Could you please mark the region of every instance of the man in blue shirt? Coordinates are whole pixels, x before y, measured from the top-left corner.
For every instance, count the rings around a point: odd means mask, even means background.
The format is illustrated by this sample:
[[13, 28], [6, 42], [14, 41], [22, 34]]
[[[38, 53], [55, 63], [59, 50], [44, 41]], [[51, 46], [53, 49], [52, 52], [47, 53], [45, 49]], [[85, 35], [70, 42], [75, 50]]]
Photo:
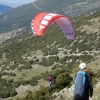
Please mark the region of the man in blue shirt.
[[74, 80], [74, 100], [89, 100], [89, 96], [92, 97], [93, 93], [93, 88], [92, 81], [90, 75], [86, 73], [86, 64], [85, 63], [81, 63], [79, 66], [80, 70], [76, 73]]

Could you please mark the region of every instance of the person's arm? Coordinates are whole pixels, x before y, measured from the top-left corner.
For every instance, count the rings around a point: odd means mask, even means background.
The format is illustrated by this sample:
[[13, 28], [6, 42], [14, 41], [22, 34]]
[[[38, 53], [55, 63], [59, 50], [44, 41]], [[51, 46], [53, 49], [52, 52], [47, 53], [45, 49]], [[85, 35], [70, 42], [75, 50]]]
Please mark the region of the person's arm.
[[94, 96], [93, 95], [93, 87], [92, 80], [90, 76], [91, 75], [88, 75], [89, 81], [89, 85], [90, 97]]

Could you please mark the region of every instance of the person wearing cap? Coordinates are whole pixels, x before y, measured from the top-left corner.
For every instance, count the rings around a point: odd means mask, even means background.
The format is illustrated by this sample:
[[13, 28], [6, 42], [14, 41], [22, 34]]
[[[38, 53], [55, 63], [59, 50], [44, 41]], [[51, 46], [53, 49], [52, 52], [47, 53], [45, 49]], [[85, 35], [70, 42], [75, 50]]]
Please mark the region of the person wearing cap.
[[93, 88], [92, 81], [90, 75], [86, 73], [86, 64], [85, 63], [81, 63], [79, 66], [80, 69], [76, 74], [74, 78], [74, 98], [72, 99], [77, 100], [89, 100], [89, 96], [92, 97], [93, 93]]

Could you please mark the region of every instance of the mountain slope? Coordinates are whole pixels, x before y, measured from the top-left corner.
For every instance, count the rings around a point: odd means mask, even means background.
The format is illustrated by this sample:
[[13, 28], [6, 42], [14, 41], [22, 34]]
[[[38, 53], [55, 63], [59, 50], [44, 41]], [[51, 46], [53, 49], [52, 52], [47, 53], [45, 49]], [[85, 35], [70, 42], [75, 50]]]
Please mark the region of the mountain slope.
[[14, 30], [19, 28], [28, 27], [30, 30], [30, 26], [31, 20], [35, 14], [39, 13], [40, 12], [51, 12], [64, 14], [68, 16], [74, 16], [86, 13], [92, 11], [90, 12], [96, 11], [100, 9], [100, 1], [98, 0], [73, 0], [75, 1], [71, 0], [70, 1], [62, 0], [56, 0], [51, 2], [50, 0], [38, 0], [32, 3], [21, 6], [12, 10], [8, 13], [7, 13], [2, 16], [0, 16], [0, 33], [1, 33]]
[[0, 13], [3, 14], [11, 10], [13, 8], [5, 5], [0, 4]]
[[19, 6], [24, 5], [23, 3], [10, 3], [0, 2], [0, 4], [5, 5], [10, 7], [15, 8]]
[[[87, 67], [91, 69], [90, 71], [92, 71], [96, 73], [94, 74], [93, 72], [93, 81], [95, 85], [96, 83], [100, 77], [100, 73], [98, 69], [100, 69], [100, 55], [100, 41], [99, 43], [100, 37], [100, 25], [98, 24], [100, 20], [100, 11], [97, 12], [88, 14], [76, 17], [71, 18], [74, 27], [75, 33], [75, 40], [73, 41], [67, 40], [59, 28], [54, 24], [50, 25], [50, 26], [45, 33], [46, 34], [42, 37], [35, 37], [33, 36], [31, 31], [26, 31], [22, 34], [14, 38], [7, 40], [2, 44], [2, 48], [0, 50], [0, 54], [1, 74], [2, 78], [6, 80], [4, 85], [8, 84], [9, 82], [9, 87], [5, 88], [8, 92], [9, 88], [12, 89], [12, 83], [14, 86], [15, 90], [21, 91], [17, 93], [17, 98], [21, 98], [18, 96], [25, 94], [29, 97], [29, 99], [19, 99], [22, 100], [30, 100], [31, 95], [35, 95], [35, 92], [34, 86], [37, 89], [33, 84], [38, 85], [38, 89], [39, 89], [43, 88], [40, 86], [47, 86], [47, 81], [47, 77], [50, 73], [57, 76], [62, 73], [67, 72], [72, 76], [78, 69], [77, 65], [81, 62], [85, 62], [87, 63]], [[32, 94], [28, 95], [27, 94], [27, 91], [22, 92], [21, 89], [30, 86], [30, 84], [33, 88], [30, 89], [29, 93], [30, 93]], [[39, 79], [43, 79], [41, 84], [39, 83], [39, 85], [37, 84], [37, 80], [39, 81]], [[45, 83], [46, 85], [40, 85]], [[8, 93], [6, 93], [2, 95], [6, 95]], [[92, 67], [88, 65], [90, 65], [91, 63]], [[43, 82], [43, 80], [46, 81], [46, 82]], [[5, 91], [3, 87], [3, 91]], [[34, 94], [31, 93], [31, 92], [33, 92]], [[90, 30], [93, 29], [92, 31]], [[1, 91], [0, 94], [2, 93]]]
[[[100, 69], [100, 58], [100, 40], [100, 24], [99, 26], [100, 18], [100, 11], [93, 13], [92, 12], [81, 16], [78, 16], [71, 18], [74, 27], [75, 35], [75, 40], [73, 41], [67, 40], [64, 35], [59, 28], [54, 23], [48, 27], [43, 37], [37, 37], [33, 36], [33, 34], [30, 29], [25, 30], [22, 28], [18, 30], [10, 32], [7, 33], [9, 33], [4, 35], [5, 38], [5, 36], [10, 34], [11, 32], [12, 34], [13, 32], [11, 40], [10, 38], [4, 42], [2, 44], [0, 50], [0, 90], [1, 88], [0, 95], [4, 98], [8, 98], [6, 97], [12, 96], [12, 97], [16, 95], [18, 99], [19, 97], [20, 95], [25, 97], [25, 95], [27, 95], [26, 99], [19, 99], [20, 100], [31, 100], [30, 98], [37, 89], [33, 88], [37, 85], [39, 90], [43, 87], [41, 86], [47, 86], [47, 77], [49, 74], [53, 74], [57, 76], [62, 73], [64, 72], [68, 72], [68, 74], [74, 74], [78, 68], [77, 67], [80, 62], [86, 62], [88, 66], [92, 61], [92, 68], [90, 65], [89, 67], [95, 74], [93, 77], [95, 83], [96, 85], [96, 83], [100, 77], [100, 73], [98, 69]], [[31, 22], [30, 17], [30, 12], [33, 12], [32, 11], [31, 7], [35, 7], [34, 8], [34, 14], [40, 11], [42, 11], [38, 9], [43, 9], [43, 6], [34, 5], [33, 3], [30, 4], [21, 6], [7, 14], [9, 14], [9, 17], [6, 13], [5, 16], [5, 22], [1, 24], [5, 24], [9, 29], [11, 28], [10, 24], [17, 27], [12, 27], [12, 30], [21, 27], [26, 26], [24, 27], [29, 27]], [[22, 34], [13, 38], [13, 36], [17, 33]], [[44, 79], [39, 84], [40, 79]], [[24, 88], [28, 87], [30, 87], [28, 90]], [[38, 4], [44, 5], [43, 1], [42, 3]], [[28, 12], [29, 16], [25, 13]], [[25, 91], [24, 91], [20, 89], [25, 89]], [[42, 1], [43, 0], [39, 0], [38, 2]], [[0, 21], [3, 18], [1, 17]], [[55, 0], [55, 4], [57, 1]], [[32, 17], [33, 13], [31, 13]], [[4, 27], [2, 27], [3, 29], [4, 31]], [[44, 96], [44, 92], [43, 90], [43, 94]], [[97, 96], [99, 95], [95, 95], [95, 97]], [[45, 2], [48, 3], [49, 1]], [[13, 18], [10, 17], [12, 16]]]

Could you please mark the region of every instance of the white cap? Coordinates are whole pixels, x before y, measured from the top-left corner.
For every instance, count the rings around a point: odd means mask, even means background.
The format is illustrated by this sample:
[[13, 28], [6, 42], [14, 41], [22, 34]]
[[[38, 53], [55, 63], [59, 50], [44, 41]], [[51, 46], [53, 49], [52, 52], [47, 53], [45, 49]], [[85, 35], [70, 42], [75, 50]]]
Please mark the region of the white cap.
[[79, 66], [80, 69], [82, 69], [86, 68], [86, 64], [85, 63], [81, 63]]

